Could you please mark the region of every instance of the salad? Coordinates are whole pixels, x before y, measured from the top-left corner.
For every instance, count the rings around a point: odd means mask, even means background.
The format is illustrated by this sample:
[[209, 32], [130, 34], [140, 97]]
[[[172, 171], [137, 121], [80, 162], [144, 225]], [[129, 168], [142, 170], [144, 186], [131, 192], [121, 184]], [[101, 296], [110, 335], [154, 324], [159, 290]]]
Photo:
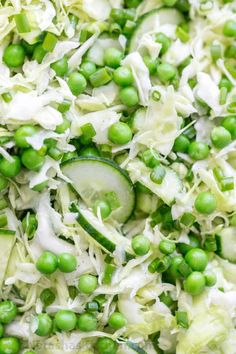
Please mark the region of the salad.
[[0, 6], [0, 290], [0, 354], [205, 354], [236, 354], [236, 67], [236, 1], [229, 0], [2, 0]]

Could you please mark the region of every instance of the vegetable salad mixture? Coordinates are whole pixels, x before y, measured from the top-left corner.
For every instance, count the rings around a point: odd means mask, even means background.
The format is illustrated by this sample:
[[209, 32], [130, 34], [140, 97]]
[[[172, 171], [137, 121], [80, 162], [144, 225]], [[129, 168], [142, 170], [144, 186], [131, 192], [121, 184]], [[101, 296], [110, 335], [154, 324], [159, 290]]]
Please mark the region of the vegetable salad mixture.
[[236, 354], [236, 67], [236, 1], [229, 0], [2, 0], [0, 7], [0, 291], [0, 354], [161, 354]]

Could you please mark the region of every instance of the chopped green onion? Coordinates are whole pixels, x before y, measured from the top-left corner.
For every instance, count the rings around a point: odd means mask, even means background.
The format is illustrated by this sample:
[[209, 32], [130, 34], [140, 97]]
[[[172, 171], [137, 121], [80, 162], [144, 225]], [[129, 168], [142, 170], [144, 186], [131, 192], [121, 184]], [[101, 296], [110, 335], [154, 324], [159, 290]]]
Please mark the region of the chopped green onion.
[[221, 189], [224, 193], [224, 191], [229, 191], [234, 189], [234, 178], [232, 177], [224, 177], [221, 181]]
[[188, 80], [188, 83], [191, 89], [193, 89], [197, 84], [197, 79], [196, 78], [192, 78]]
[[112, 23], [109, 28], [109, 32], [113, 34], [113, 33], [116, 34], [120, 34], [122, 31], [122, 29], [120, 25], [116, 23]]
[[112, 78], [110, 74], [107, 70], [108, 69], [103, 68], [98, 70], [93, 74], [91, 75], [89, 79], [93, 87], [98, 87], [106, 84], [111, 81]]
[[222, 87], [220, 90], [220, 96], [219, 101], [220, 105], [224, 105], [226, 103], [228, 91], [226, 87]]
[[153, 100], [158, 102], [159, 100], [160, 102], [161, 97], [161, 93], [157, 90], [156, 90], [152, 92], [152, 96], [151, 96]]
[[52, 33], [48, 32], [47, 33], [42, 44], [43, 49], [47, 51], [52, 52], [54, 49], [56, 45], [58, 40], [56, 36]]
[[24, 13], [19, 13], [21, 14], [16, 14], [14, 17], [18, 33], [26, 33], [31, 32], [31, 28], [26, 14]]
[[156, 272], [161, 273], [165, 272], [170, 266], [171, 264], [171, 258], [172, 257], [166, 256], [161, 259], [159, 258], [154, 259], [149, 265], [148, 268], [149, 272], [153, 273]]
[[234, 114], [232, 113], [236, 113], [236, 102], [232, 102], [227, 106], [227, 110], [228, 112]]
[[166, 173], [166, 171], [164, 167], [160, 165], [157, 166], [156, 165], [150, 174], [150, 177], [151, 181], [157, 184], [162, 184], [163, 181], [165, 177]]
[[217, 245], [216, 241], [214, 237], [210, 235], [208, 235], [205, 240], [204, 243], [204, 249], [209, 252], [215, 252], [217, 249]]
[[189, 324], [187, 312], [180, 311], [176, 311], [175, 313], [177, 324], [182, 327], [187, 329], [189, 326]]
[[68, 15], [71, 24], [74, 29], [77, 27], [78, 21], [78, 17], [73, 14], [69, 14], [69, 17]]
[[185, 29], [180, 26], [179, 25], [176, 29], [176, 35], [181, 41], [181, 42], [185, 43], [189, 41], [190, 37], [189, 33], [184, 30]]
[[110, 284], [111, 284], [112, 277], [116, 269], [116, 267], [114, 265], [110, 264], [106, 264], [106, 265], [103, 278], [103, 284], [109, 285]]
[[178, 266], [177, 268], [179, 273], [185, 278], [189, 276], [187, 275], [190, 275], [192, 271], [192, 270], [189, 265], [184, 261], [186, 260], [182, 260], [182, 261]]
[[81, 125], [81, 130], [82, 134], [81, 139], [80, 139], [83, 144], [88, 144], [91, 140], [96, 134], [96, 132], [92, 124], [91, 123], [87, 123], [82, 126]]
[[134, 31], [137, 25], [136, 22], [129, 20], [127, 20], [123, 28], [123, 32], [125, 36], [126, 35], [128, 37], [130, 37]]
[[65, 99], [63, 102], [58, 105], [57, 110], [62, 113], [64, 113], [68, 111], [70, 109], [71, 105], [71, 101]]
[[213, 169], [213, 173], [218, 182], [219, 182], [224, 178], [224, 174], [221, 168], [220, 167], [216, 167]]
[[217, 61], [220, 57], [221, 59], [221, 48], [220, 44], [212, 44], [210, 48], [210, 50], [211, 56], [213, 61]]
[[110, 145], [106, 144], [101, 144], [100, 147], [101, 156], [108, 158], [111, 158], [112, 156], [112, 147]]
[[189, 212], [185, 212], [182, 216], [180, 220], [180, 222], [184, 225], [189, 227], [192, 226], [196, 219], [196, 218], [193, 214]]
[[7, 225], [8, 223], [7, 215], [4, 213], [5, 214], [0, 214], [0, 227], [3, 227]]
[[8, 207], [8, 203], [6, 199], [7, 198], [2, 197], [0, 200], [0, 210], [2, 210]]
[[4, 93], [1, 95], [3, 99], [6, 103], [8, 103], [12, 100], [12, 96], [9, 92], [5, 92], [7, 93]]

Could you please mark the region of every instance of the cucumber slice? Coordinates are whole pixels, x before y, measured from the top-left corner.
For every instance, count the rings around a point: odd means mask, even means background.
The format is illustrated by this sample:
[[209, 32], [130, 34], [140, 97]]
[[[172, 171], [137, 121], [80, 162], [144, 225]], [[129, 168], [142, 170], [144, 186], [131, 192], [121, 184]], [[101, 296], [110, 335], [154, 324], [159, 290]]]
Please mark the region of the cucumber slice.
[[96, 200], [105, 198], [110, 193], [115, 193], [117, 200], [118, 198], [119, 207], [113, 210], [110, 216], [111, 218], [116, 220], [121, 223], [126, 222], [132, 213], [135, 205], [135, 195], [133, 186], [131, 180], [124, 170], [123, 170], [116, 164], [112, 161], [107, 159], [94, 157], [79, 157], [79, 158], [66, 161], [62, 166], [62, 173], [71, 180], [72, 186], [85, 202], [88, 207], [92, 207]]
[[71, 207], [71, 211], [77, 213], [77, 218], [76, 216], [77, 221], [86, 233], [101, 247], [107, 252], [112, 253], [114, 252], [117, 246], [123, 246], [126, 253], [126, 258], [128, 259], [133, 258], [131, 244], [130, 240], [125, 237], [119, 233], [114, 227], [109, 224], [101, 223], [99, 219], [89, 210], [84, 207], [76, 205], [74, 202]]
[[233, 263], [236, 263], [236, 228], [234, 227], [227, 227], [229, 228], [224, 228], [221, 232], [221, 233], [216, 235], [217, 249], [217, 253], [223, 258]]
[[0, 288], [2, 288], [9, 260], [15, 241], [15, 231], [7, 230], [0, 229]]
[[158, 8], [160, 9], [155, 9], [145, 14], [138, 19], [137, 26], [131, 38], [129, 43], [128, 52], [130, 53], [137, 50], [140, 40], [144, 34], [155, 31], [158, 32], [158, 26], [167, 25], [178, 25], [182, 22], [184, 22], [184, 18], [178, 10], [174, 9], [162, 8]]

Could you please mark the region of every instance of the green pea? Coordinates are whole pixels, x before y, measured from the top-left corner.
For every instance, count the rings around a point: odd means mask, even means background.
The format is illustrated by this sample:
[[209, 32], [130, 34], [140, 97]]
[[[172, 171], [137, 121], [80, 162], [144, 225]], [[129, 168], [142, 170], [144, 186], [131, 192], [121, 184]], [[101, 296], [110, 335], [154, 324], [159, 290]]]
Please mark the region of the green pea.
[[214, 127], [211, 133], [211, 139], [212, 143], [216, 148], [221, 149], [228, 145], [231, 141], [231, 135], [229, 131], [223, 127]]
[[58, 256], [58, 267], [61, 272], [68, 273], [75, 271], [77, 267], [77, 260], [75, 256], [68, 253], [63, 253]]
[[194, 204], [197, 211], [202, 214], [208, 215], [214, 212], [217, 206], [217, 204], [216, 197], [212, 194], [208, 192], [201, 192], [197, 197]]
[[225, 77], [223, 77], [220, 82], [219, 85], [220, 90], [222, 88], [226, 88], [228, 93], [229, 92], [232, 90], [233, 86], [233, 85], [230, 80]]
[[205, 288], [205, 280], [204, 275], [200, 272], [195, 271], [191, 273], [184, 282], [184, 290], [191, 295], [194, 296], [200, 295], [204, 290]]
[[9, 183], [8, 184], [8, 180], [4, 177], [0, 175], [0, 192], [1, 192], [7, 188]]
[[177, 72], [176, 68], [172, 65], [168, 63], [162, 63], [157, 66], [157, 75], [159, 79], [162, 83], [166, 83], [171, 80], [176, 76]]
[[127, 86], [127, 87], [121, 89], [119, 95], [121, 102], [128, 107], [132, 107], [138, 104], [139, 102], [139, 96], [136, 88], [135, 88], [131, 86]]
[[44, 313], [37, 315], [34, 320], [34, 325], [35, 323], [37, 324], [37, 328], [35, 332], [38, 336], [45, 336], [49, 335], [52, 331], [53, 323], [51, 318], [48, 314]]
[[33, 60], [35, 60], [40, 64], [41, 64], [44, 58], [47, 53], [47, 51], [43, 48], [42, 44], [38, 44], [35, 48], [33, 54]]
[[160, 53], [162, 55], [166, 53], [169, 48], [171, 44], [171, 41], [170, 40], [164, 33], [160, 32], [155, 35], [155, 41], [161, 44], [162, 45]]
[[50, 67], [55, 71], [56, 75], [62, 77], [66, 75], [68, 71], [68, 62], [66, 57], [63, 57], [63, 58], [51, 64]]
[[136, 235], [132, 240], [132, 247], [136, 255], [141, 256], [146, 254], [149, 252], [151, 245], [151, 244], [148, 238], [142, 235]]
[[25, 125], [17, 129], [14, 135], [15, 145], [21, 148], [26, 148], [30, 147], [30, 145], [27, 141], [26, 139], [27, 137], [31, 137], [36, 133], [38, 129], [35, 126], [31, 125]]
[[40, 256], [37, 261], [36, 263], [36, 267], [38, 270], [40, 272], [44, 274], [51, 274], [55, 272], [58, 266], [58, 260], [56, 255], [51, 252], [47, 251], [44, 251]]
[[5, 177], [12, 178], [16, 176], [20, 173], [21, 167], [21, 162], [19, 157], [14, 155], [11, 156], [13, 160], [11, 162], [4, 158], [0, 159], [0, 173]]
[[191, 249], [185, 256], [185, 260], [190, 267], [195, 271], [204, 271], [208, 263], [208, 258], [206, 252], [199, 248], [193, 248], [195, 249]]
[[41, 155], [39, 151], [37, 151], [32, 148], [27, 148], [29, 149], [24, 150], [21, 156], [21, 160], [23, 165], [28, 169], [34, 171], [38, 171], [43, 165], [45, 161], [45, 157]]
[[162, 240], [159, 244], [159, 250], [164, 254], [169, 255], [167, 254], [171, 254], [176, 250], [176, 246], [175, 243], [168, 240]]
[[97, 200], [94, 205], [93, 207], [93, 211], [95, 215], [98, 215], [98, 211], [99, 211], [102, 218], [103, 219], [104, 219], [108, 218], [112, 211], [110, 206], [106, 201], [102, 200]]
[[22, 223], [22, 225], [23, 231], [27, 234], [28, 238], [28, 239], [32, 239], [38, 226], [38, 222], [35, 214], [31, 214], [27, 213], [27, 215], [23, 218]]
[[211, 272], [212, 271], [207, 271], [204, 276], [205, 276], [205, 278], [206, 286], [210, 287], [215, 285], [217, 281], [217, 279], [215, 273]]
[[77, 325], [78, 329], [79, 329], [84, 332], [88, 332], [95, 331], [97, 327], [97, 320], [95, 316], [93, 314], [89, 313], [85, 313], [81, 315], [80, 315], [77, 321]]
[[67, 310], [60, 310], [56, 313], [55, 318], [55, 324], [57, 328], [63, 331], [67, 331], [66, 332], [73, 330], [76, 326], [77, 321], [77, 317], [75, 313], [73, 311]]
[[116, 84], [123, 87], [132, 85], [134, 81], [134, 78], [131, 69], [128, 67], [124, 66], [116, 69], [113, 74], [113, 79]]
[[71, 91], [74, 96], [77, 96], [84, 92], [87, 86], [87, 81], [86, 79], [81, 73], [77, 72], [73, 72], [69, 75], [68, 80], [68, 85]]
[[117, 330], [125, 326], [127, 322], [126, 318], [119, 312], [115, 312], [109, 317], [108, 322], [109, 326]]
[[23, 65], [25, 58], [25, 51], [22, 45], [18, 44], [10, 44], [5, 50], [3, 56], [3, 60], [8, 67], [13, 68], [18, 67]]
[[96, 347], [97, 349], [99, 354], [116, 354], [118, 349], [118, 344], [110, 338], [106, 337], [101, 337], [97, 340]]
[[110, 67], [115, 69], [119, 67], [122, 59], [123, 59], [123, 52], [118, 49], [112, 47], [107, 49], [106, 49], [104, 53], [104, 61], [106, 65]]
[[98, 282], [97, 277], [96, 277], [92, 275], [86, 274], [79, 277], [78, 287], [80, 291], [81, 292], [85, 294], [92, 294], [96, 289], [98, 285]]
[[188, 137], [183, 134], [180, 134], [175, 140], [173, 148], [173, 151], [177, 152], [186, 153], [187, 153], [190, 143]]
[[80, 71], [85, 78], [88, 79], [89, 79], [90, 76], [96, 72], [97, 68], [96, 69], [96, 64], [94, 62], [88, 61], [87, 60], [83, 62], [82, 63], [80, 67]]
[[42, 303], [46, 306], [50, 306], [55, 300], [56, 299], [56, 295], [55, 295], [54, 291], [49, 288], [47, 288], [43, 290], [40, 295], [40, 299]]
[[236, 139], [236, 116], [234, 115], [230, 116], [228, 116], [223, 119], [221, 123], [221, 127], [222, 126], [227, 130], [229, 131], [232, 137], [232, 139]]
[[202, 160], [207, 158], [209, 154], [209, 148], [207, 144], [205, 143], [195, 141], [195, 142], [190, 143], [188, 150], [188, 153], [190, 157], [194, 160]]
[[5, 337], [0, 339], [0, 353], [3, 354], [18, 354], [20, 350], [20, 342], [18, 338], [12, 337]]
[[236, 21], [232, 20], [227, 20], [224, 25], [223, 30], [223, 34], [228, 37], [236, 37]]
[[108, 139], [113, 143], [119, 145], [124, 145], [130, 142], [132, 138], [132, 132], [128, 124], [121, 122], [116, 122], [109, 127], [108, 132]]
[[151, 75], [154, 75], [156, 73], [157, 69], [157, 65], [158, 61], [157, 60], [152, 58], [150, 55], [147, 54], [143, 56], [143, 60], [149, 71], [150, 76]]
[[82, 156], [90, 156], [99, 157], [100, 155], [99, 150], [97, 148], [93, 147], [86, 147], [81, 150], [79, 155]]
[[156, 184], [161, 184], [163, 181], [166, 174], [166, 170], [163, 166], [159, 165], [155, 167], [154, 167], [151, 173], [150, 172], [150, 177], [151, 181], [155, 183]]
[[176, 4], [175, 5], [179, 11], [183, 12], [184, 13], [188, 12], [190, 9], [190, 4], [188, 0], [177, 0]]
[[4, 324], [8, 324], [12, 322], [15, 318], [17, 315], [17, 308], [13, 301], [11, 301], [5, 300], [0, 303], [0, 323]]

